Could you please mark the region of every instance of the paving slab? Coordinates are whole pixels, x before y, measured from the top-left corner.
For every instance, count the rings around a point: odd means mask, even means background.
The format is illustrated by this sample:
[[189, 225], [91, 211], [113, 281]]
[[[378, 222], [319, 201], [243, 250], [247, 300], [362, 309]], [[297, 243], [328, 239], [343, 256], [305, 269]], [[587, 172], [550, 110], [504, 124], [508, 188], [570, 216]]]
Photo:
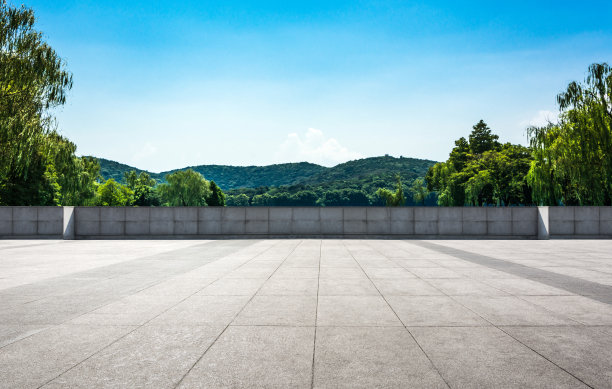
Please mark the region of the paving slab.
[[466, 307], [477, 313], [490, 322], [495, 325], [575, 325], [577, 323], [568, 317], [551, 312], [544, 307], [539, 306], [513, 296], [455, 296], [454, 299]]
[[524, 299], [558, 314], [587, 325], [612, 325], [612, 306], [592, 299], [588, 297], [580, 296], [523, 296]]
[[319, 283], [319, 295], [324, 296], [366, 296], [370, 295], [379, 296], [380, 294], [374, 285], [369, 279], [364, 277], [365, 278], [352, 278], [342, 279], [322, 278]]
[[36, 388], [54, 379], [66, 371], [128, 333], [136, 327], [124, 326], [107, 326], [63, 325], [47, 329], [1, 348], [0, 349], [0, 387], [7, 388]]
[[568, 327], [504, 327], [503, 330], [529, 347], [577, 377], [590, 386], [603, 388], [612, 387], [612, 336], [596, 328], [580, 326], [570, 326]]
[[447, 327], [429, 328], [409, 328], [415, 338], [451, 387], [468, 388], [587, 388], [587, 385], [498, 329], [493, 327]]
[[259, 326], [255, 327], [239, 326], [230, 326], [189, 372], [180, 384], [180, 388], [232, 388], [245, 387], [278, 388], [311, 388], [314, 335], [314, 327], [273, 327]]
[[196, 295], [188, 298], [155, 317], [152, 321], [152, 323], [161, 325], [162, 324], [168, 325], [173, 324], [192, 325], [225, 326], [229, 324], [244, 307], [252, 297], [243, 295], [233, 296], [216, 296]]
[[402, 326], [402, 324], [385, 300], [380, 296], [319, 296], [318, 302], [317, 325], [324, 326]]
[[444, 388], [448, 387], [435, 368], [411, 336], [404, 328], [384, 327], [324, 327], [317, 330], [315, 353], [314, 378], [314, 388], [371, 388], [375, 387], [388, 388]]
[[244, 308], [234, 320], [231, 324], [238, 325], [275, 325], [298, 326], [314, 326], [316, 317], [317, 301], [316, 296], [255, 296]]
[[483, 326], [490, 324], [475, 313], [454, 300], [450, 297], [446, 296], [388, 296], [387, 301], [399, 317], [404, 325], [409, 326]]
[[279, 277], [276, 273], [274, 276], [267, 280], [258, 292], [258, 295], [266, 295], [271, 296], [275, 295], [280, 296], [316, 296], [319, 282], [318, 278], [289, 278]]
[[224, 328], [222, 327], [186, 326], [143, 326], [130, 333], [121, 339], [64, 373], [43, 387], [46, 388], [139, 388], [143, 387], [160, 388], [174, 388], [180, 380], [213, 342]]

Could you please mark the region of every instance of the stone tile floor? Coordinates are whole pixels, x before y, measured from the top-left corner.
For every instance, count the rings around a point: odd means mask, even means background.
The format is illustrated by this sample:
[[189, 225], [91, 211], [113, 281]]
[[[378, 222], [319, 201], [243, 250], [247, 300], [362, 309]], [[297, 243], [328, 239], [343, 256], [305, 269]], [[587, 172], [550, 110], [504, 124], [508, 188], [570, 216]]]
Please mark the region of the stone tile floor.
[[289, 240], [153, 241], [4, 241], [0, 241], [0, 387], [7, 388], [134, 388], [251, 387], [274, 388], [442, 387], [463, 388], [547, 388], [612, 387], [612, 242], [600, 240], [509, 241]]

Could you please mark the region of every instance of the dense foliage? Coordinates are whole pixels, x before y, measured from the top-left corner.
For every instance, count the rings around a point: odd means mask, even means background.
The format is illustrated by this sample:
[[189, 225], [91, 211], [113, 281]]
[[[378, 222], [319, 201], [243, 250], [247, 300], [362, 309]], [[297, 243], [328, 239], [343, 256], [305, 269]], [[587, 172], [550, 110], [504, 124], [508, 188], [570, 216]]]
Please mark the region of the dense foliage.
[[445, 206], [484, 205], [508, 205], [531, 204], [531, 190], [527, 183], [526, 176], [529, 170], [532, 159], [530, 150], [524, 146], [507, 143], [503, 144], [499, 143], [497, 135], [493, 134], [484, 121], [480, 120], [473, 128], [468, 141], [463, 137], [457, 140], [448, 160], [437, 164], [431, 167], [426, 176], [428, 189], [438, 193], [438, 204]]
[[[278, 187], [243, 188], [226, 191], [227, 205], [310, 206], [368, 206], [372, 205], [381, 206], [387, 205], [387, 198], [386, 193], [396, 193], [398, 189], [394, 175], [390, 173], [382, 176], [372, 176], [364, 178], [342, 181], [335, 181], [313, 185], [307, 185], [303, 184], [290, 186]], [[406, 179], [402, 176], [402, 191], [405, 201], [404, 205], [436, 205], [436, 199], [435, 194], [431, 193], [424, 187], [425, 199], [415, 198], [412, 186], [405, 185]], [[419, 178], [407, 182], [414, 183]]]
[[98, 169], [97, 163], [89, 158], [79, 158], [75, 156], [76, 146], [68, 140], [58, 134], [50, 110], [65, 103], [66, 93], [72, 86], [72, 76], [65, 68], [65, 64], [57, 54], [43, 39], [42, 33], [35, 29], [35, 17], [33, 11], [25, 7], [12, 7], [4, 0], [0, 0], [0, 205], [54, 205], [65, 204], [84, 205], [94, 196]]
[[612, 205], [612, 69], [607, 63], [590, 65], [585, 83], [571, 82], [563, 93], [558, 95], [557, 100], [561, 113], [559, 123], [549, 125], [539, 128], [533, 127], [528, 130], [534, 157], [528, 176], [529, 183], [533, 188], [535, 203], [546, 205]]
[[394, 192], [388, 189], [384, 188], [379, 188], [376, 193], [378, 197], [384, 199], [386, 206], [403, 206], [407, 200], [404, 195], [403, 186], [401, 180], [401, 176], [398, 175], [397, 178], [396, 191]]
[[[404, 183], [412, 184], [416, 179], [424, 176], [428, 168], [435, 163], [432, 161], [400, 157], [382, 156], [351, 161], [329, 168], [312, 164], [287, 164], [258, 167], [230, 167], [234, 182], [245, 182], [245, 176], [269, 177], [272, 182], [280, 182], [288, 171], [298, 165], [304, 166], [310, 169], [303, 173], [304, 178], [292, 185], [264, 185], [257, 187], [231, 188], [225, 190], [225, 205], [237, 206], [352, 206], [383, 205], [387, 204], [387, 198], [378, 193], [379, 188], [396, 190], [396, 175], [399, 174]], [[406, 194], [406, 205], [424, 204], [435, 205], [435, 195], [430, 195], [421, 178], [418, 185], [419, 191], [415, 196], [414, 187], [403, 184], [402, 189]], [[133, 168], [110, 160], [99, 159], [103, 176], [107, 173], [113, 173], [108, 178], [118, 176]], [[220, 166], [200, 166], [199, 169], [213, 171]], [[163, 183], [159, 178], [159, 174], [151, 173], [152, 177]], [[218, 177], [212, 174], [207, 176], [217, 182]], [[318, 169], [311, 169], [314, 165]], [[316, 170], [317, 174], [311, 174]]]
[[176, 172], [166, 176], [167, 184], [160, 184], [159, 191], [160, 195], [166, 205], [173, 206], [202, 206], [206, 205], [206, 199], [211, 193], [208, 180], [207, 182], [202, 175], [190, 169]]

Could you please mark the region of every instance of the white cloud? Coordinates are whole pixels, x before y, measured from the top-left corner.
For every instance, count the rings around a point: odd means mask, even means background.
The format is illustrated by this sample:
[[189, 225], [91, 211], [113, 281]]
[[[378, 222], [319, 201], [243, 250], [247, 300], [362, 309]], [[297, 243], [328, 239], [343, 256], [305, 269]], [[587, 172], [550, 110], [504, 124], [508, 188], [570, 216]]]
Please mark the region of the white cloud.
[[310, 127], [302, 138], [298, 133], [290, 133], [284, 142], [280, 145], [280, 149], [275, 158], [280, 162], [301, 162], [305, 161], [315, 163], [326, 166], [331, 166], [354, 159], [364, 158], [360, 153], [349, 150], [343, 146], [334, 138], [329, 138], [324, 135], [322, 131]]
[[521, 126], [534, 126], [541, 127], [546, 125], [550, 122], [554, 123], [558, 121], [558, 113], [546, 110], [539, 110], [537, 114], [530, 119], [525, 121], [521, 122]]

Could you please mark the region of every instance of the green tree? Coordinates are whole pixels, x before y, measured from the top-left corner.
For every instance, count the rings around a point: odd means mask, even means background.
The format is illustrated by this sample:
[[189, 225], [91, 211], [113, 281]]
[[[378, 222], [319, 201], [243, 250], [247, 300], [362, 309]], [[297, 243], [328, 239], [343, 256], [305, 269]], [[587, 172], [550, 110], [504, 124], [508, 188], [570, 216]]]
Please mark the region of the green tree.
[[207, 205], [212, 206], [225, 206], [225, 196], [221, 189], [214, 181], [210, 181], [209, 188], [210, 186], [210, 194], [206, 199]]
[[405, 204], [406, 200], [403, 190], [403, 184], [402, 186], [401, 176], [398, 174], [396, 177], [396, 191], [394, 192], [390, 191], [389, 189], [383, 188], [378, 189], [377, 194], [379, 197], [385, 199], [386, 206], [402, 206]]
[[252, 206], [267, 206], [271, 205], [271, 198], [270, 194], [266, 193], [262, 193], [264, 194], [259, 194], [254, 196], [251, 201]]
[[145, 172], [141, 172], [138, 174], [134, 170], [124, 173], [124, 181], [126, 182], [126, 186], [134, 193], [132, 201], [132, 205], [139, 206], [158, 206], [162, 203], [155, 188], [156, 183], [155, 179], [151, 178], [149, 174]]
[[171, 174], [166, 175], [167, 184], [163, 184], [159, 186], [159, 190], [164, 203], [171, 206], [202, 206], [207, 205], [206, 200], [210, 195], [209, 183], [202, 175], [190, 169], [182, 171], [177, 171]]
[[498, 142], [498, 136], [492, 133], [486, 124], [482, 120], [474, 126], [468, 142], [463, 138], [455, 142], [455, 148], [451, 151], [448, 161], [439, 163], [431, 167], [426, 175], [427, 189], [438, 193], [438, 204], [444, 206], [481, 205], [491, 204], [504, 205], [531, 204], [532, 200], [531, 190], [527, 183], [527, 176], [532, 158], [530, 149], [523, 146], [507, 143], [503, 145]]
[[425, 201], [429, 194], [427, 187], [423, 178], [416, 178], [413, 182], [410, 188], [414, 202], [417, 204], [425, 205]]
[[98, 187], [96, 199], [96, 205], [107, 206], [126, 206], [130, 205], [133, 197], [133, 191], [128, 188], [128, 187], [116, 182], [114, 179], [110, 179]]
[[54, 107], [64, 104], [66, 94], [72, 85], [72, 75], [65, 70], [63, 61], [43, 39], [42, 33], [34, 29], [35, 19], [33, 11], [25, 7], [16, 8], [11, 6], [4, 0], [0, 1], [0, 204], [47, 205], [57, 204], [61, 199], [61, 187], [54, 174], [58, 173], [53, 168], [55, 161], [49, 160], [48, 145], [54, 122], [49, 110]]
[[487, 124], [481, 119], [477, 124], [473, 126], [473, 130], [469, 137], [469, 144], [470, 150], [472, 154], [481, 154], [487, 151], [494, 150], [499, 147], [498, 139], [499, 139], [498, 135], [493, 134]]
[[449, 156], [448, 162], [452, 165], [455, 171], [461, 171], [467, 164], [472, 157], [470, 148], [470, 144], [463, 136], [459, 140], [455, 141], [455, 146], [451, 152]]
[[314, 191], [310, 190], [303, 190], [291, 195], [291, 205], [296, 206], [315, 206], [319, 197]]
[[33, 11], [25, 7], [16, 8], [8, 5], [6, 1], [0, 0], [0, 204], [13, 205], [85, 205], [93, 201], [99, 176], [99, 164], [91, 158], [80, 158], [75, 156], [76, 146], [56, 131], [51, 109], [64, 104], [67, 91], [72, 87], [72, 76], [65, 68], [63, 61], [43, 39], [43, 34], [34, 28], [35, 20]]
[[570, 205], [612, 205], [612, 69], [607, 63], [593, 64], [589, 67], [587, 77], [583, 83], [571, 82], [565, 91], [556, 96], [560, 111], [560, 122], [542, 127], [530, 127], [528, 131], [531, 146], [534, 151], [534, 158], [528, 176], [529, 185], [533, 188], [534, 198], [538, 204], [551, 205], [565, 204]]
[[246, 194], [242, 193], [237, 195], [230, 195], [225, 197], [227, 197], [226, 204], [228, 206], [249, 206], [249, 198]]

